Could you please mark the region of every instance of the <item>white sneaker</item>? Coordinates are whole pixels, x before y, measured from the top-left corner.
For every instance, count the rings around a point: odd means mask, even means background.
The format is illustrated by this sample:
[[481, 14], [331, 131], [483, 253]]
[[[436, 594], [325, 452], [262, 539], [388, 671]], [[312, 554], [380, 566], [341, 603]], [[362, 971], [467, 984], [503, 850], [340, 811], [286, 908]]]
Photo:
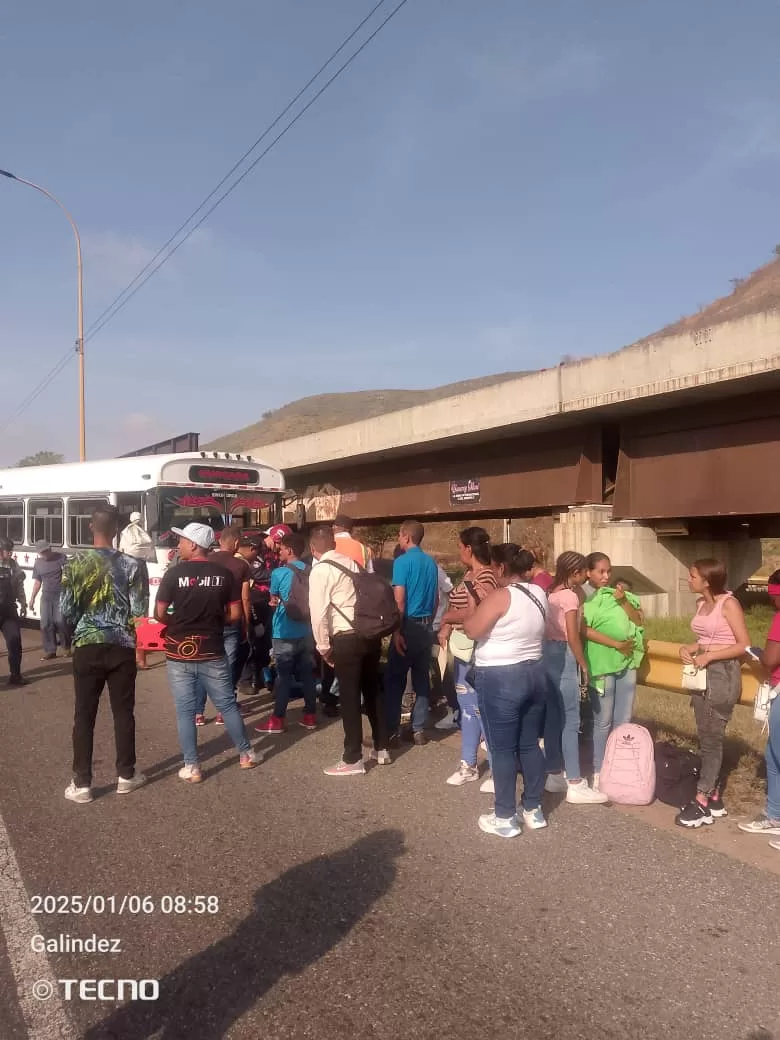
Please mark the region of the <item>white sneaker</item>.
[[179, 778], [190, 783], [199, 783], [203, 779], [199, 765], [193, 764], [186, 764], [179, 770], [178, 774]]
[[478, 822], [480, 829], [487, 833], [494, 834], [503, 838], [512, 838], [522, 834], [522, 829], [520, 823], [516, 815], [509, 819], [496, 818], [495, 812], [479, 816]]
[[140, 773], [136, 770], [133, 777], [129, 779], [119, 777], [117, 780], [117, 795], [129, 794], [147, 782], [144, 774]]
[[583, 777], [579, 782], [575, 783], [569, 782], [566, 797], [567, 802], [573, 804], [605, 804], [608, 800], [607, 796], [601, 792], [592, 789]]
[[490, 774], [483, 782], [480, 786], [480, 790], [482, 793], [495, 794], [494, 778]]
[[524, 824], [531, 829], [542, 829], [547, 827], [547, 822], [540, 807], [530, 811], [523, 810], [522, 816]]
[[90, 787], [84, 787], [80, 788], [76, 786], [74, 781], [71, 782], [64, 792], [65, 798], [70, 801], [81, 804], [89, 803], [93, 801], [93, 795]]
[[369, 760], [377, 762], [378, 765], [388, 765], [392, 764], [392, 759], [389, 753], [386, 749], [377, 750], [372, 748], [369, 754]]
[[474, 766], [470, 766], [466, 761], [461, 761], [459, 769], [447, 778], [446, 783], [452, 786], [461, 786], [469, 782], [477, 781], [479, 778], [479, 770]]
[[352, 776], [365, 774], [365, 766], [362, 760], [353, 764], [348, 764], [341, 760], [335, 765], [323, 770], [324, 774], [330, 776]]
[[774, 835], [780, 835], [780, 821], [771, 820], [764, 814], [749, 822], [738, 824], [739, 829], [747, 833]]
[[563, 793], [567, 792], [569, 786], [564, 773], [551, 773], [547, 775], [545, 782], [545, 791], [552, 793]]
[[254, 768], [262, 762], [264, 757], [264, 753], [255, 751], [254, 749], [250, 748], [250, 750], [240, 754], [239, 761], [240, 768], [246, 770]]
[[457, 723], [455, 720], [455, 713], [452, 708], [448, 708], [447, 714], [442, 719], [435, 723], [434, 728], [438, 730], [449, 730], [458, 728]]

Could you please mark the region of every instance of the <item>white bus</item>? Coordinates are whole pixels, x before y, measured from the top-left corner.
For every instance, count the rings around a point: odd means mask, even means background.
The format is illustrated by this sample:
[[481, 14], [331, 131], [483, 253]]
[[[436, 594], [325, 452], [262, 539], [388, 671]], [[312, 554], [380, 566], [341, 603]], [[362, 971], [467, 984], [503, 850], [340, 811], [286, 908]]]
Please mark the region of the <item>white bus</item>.
[[206, 522], [218, 530], [231, 522], [253, 530], [281, 519], [284, 479], [281, 472], [250, 456], [212, 452], [187, 453], [130, 457], [89, 462], [0, 470], [0, 537], [14, 542], [14, 557], [27, 574], [25, 584], [28, 600], [32, 589], [32, 569], [36, 559], [35, 542], [44, 539], [67, 554], [92, 543], [89, 527], [92, 510], [105, 502], [118, 507], [124, 527], [132, 512], [139, 511], [156, 547], [157, 562], [148, 564], [150, 583], [150, 613], [159, 581], [170, 559], [177, 540], [170, 530], [193, 521]]

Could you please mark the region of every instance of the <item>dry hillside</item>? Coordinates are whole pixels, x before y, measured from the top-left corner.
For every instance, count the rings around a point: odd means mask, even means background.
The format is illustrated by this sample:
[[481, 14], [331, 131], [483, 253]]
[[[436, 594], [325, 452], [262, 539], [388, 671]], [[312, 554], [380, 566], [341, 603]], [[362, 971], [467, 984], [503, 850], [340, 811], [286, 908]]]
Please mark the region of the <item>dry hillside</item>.
[[780, 308], [780, 254], [773, 261], [759, 268], [746, 278], [735, 278], [733, 291], [729, 294], [719, 298], [693, 315], [684, 318], [639, 341], [644, 342], [662, 337], [678, 335], [684, 332], [691, 332], [755, 314]]
[[[483, 377], [425, 390], [372, 390], [318, 395], [301, 399], [269, 412], [260, 421], [202, 446], [206, 449], [228, 451], [244, 451], [296, 437], [318, 432], [340, 425], [372, 418], [390, 412], [449, 397], [516, 378], [526, 373], [512, 372]], [[683, 318], [638, 342], [642, 343], [697, 330], [754, 314], [780, 308], [780, 254], [776, 259], [758, 269], [745, 279], [735, 279], [733, 291], [691, 316]]]
[[259, 446], [313, 433], [352, 422], [368, 419], [391, 412], [468, 392], [516, 378], [525, 373], [513, 372], [477, 378], [426, 390], [371, 390], [317, 395], [300, 399], [267, 413], [260, 421], [203, 445], [204, 449], [232, 452], [251, 450]]

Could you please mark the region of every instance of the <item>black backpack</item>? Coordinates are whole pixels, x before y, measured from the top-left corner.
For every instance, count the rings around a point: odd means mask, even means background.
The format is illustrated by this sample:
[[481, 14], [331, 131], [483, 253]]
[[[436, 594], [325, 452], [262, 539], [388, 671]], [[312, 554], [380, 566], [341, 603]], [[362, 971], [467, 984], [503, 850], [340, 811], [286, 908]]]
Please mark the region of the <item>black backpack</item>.
[[306, 566], [302, 569], [289, 565], [285, 565], [292, 573], [292, 581], [289, 595], [287, 599], [283, 601], [287, 616], [293, 621], [300, 622], [308, 622], [310, 618], [309, 597], [309, 586], [310, 568]]
[[701, 770], [701, 759], [695, 753], [664, 741], [655, 743], [656, 783], [656, 796], [658, 800], [679, 809], [684, 807], [696, 797], [697, 783]]
[[348, 576], [355, 586], [356, 600], [354, 622], [349, 621], [339, 608], [334, 607], [350, 625], [358, 636], [368, 639], [380, 638], [391, 634], [400, 628], [401, 620], [392, 587], [386, 579], [361, 567], [354, 572], [331, 559], [320, 561], [330, 564]]
[[7, 560], [0, 562], [0, 616], [5, 617], [13, 616], [16, 612], [17, 591], [16, 582], [16, 577], [12, 566]]

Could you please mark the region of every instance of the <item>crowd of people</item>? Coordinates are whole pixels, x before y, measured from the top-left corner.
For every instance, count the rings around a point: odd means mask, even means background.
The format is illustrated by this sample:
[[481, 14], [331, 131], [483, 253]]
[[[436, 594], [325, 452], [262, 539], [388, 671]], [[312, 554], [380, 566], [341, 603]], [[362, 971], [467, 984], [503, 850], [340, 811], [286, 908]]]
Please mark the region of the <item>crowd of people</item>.
[[[494, 809], [478, 817], [481, 830], [506, 838], [547, 826], [541, 804], [543, 792], [559, 792], [574, 806], [606, 803], [599, 781], [610, 732], [632, 718], [638, 670], [646, 650], [641, 603], [624, 580], [612, 580], [611, 562], [604, 553], [563, 552], [549, 575], [532, 552], [510, 543], [493, 544], [483, 527], [468, 527], [458, 535], [463, 577], [455, 586], [423, 547], [424, 526], [414, 519], [401, 524], [389, 582], [376, 572], [371, 550], [354, 537], [352, 519], [343, 515], [305, 535], [277, 523], [256, 540], [229, 526], [216, 535], [211, 526], [195, 522], [176, 530], [179, 551], [159, 583], [154, 616], [164, 626], [164, 646], [183, 762], [178, 776], [189, 784], [202, 782], [197, 736], [209, 697], [239, 754], [240, 769], [258, 765], [239, 702], [240, 679], [248, 672], [254, 689], [273, 687], [273, 710], [255, 729], [265, 735], [284, 735], [292, 698], [304, 699], [298, 725], [316, 730], [319, 712], [341, 718], [345, 737], [341, 759], [323, 770], [328, 777], [365, 774], [363, 715], [372, 731], [368, 760], [386, 766], [403, 740], [419, 748], [427, 743], [432, 707], [447, 707], [437, 728], [460, 728], [460, 763], [445, 782], [454, 788], [482, 779], [482, 790], [494, 795]], [[67, 560], [46, 544], [39, 545], [30, 607], [40, 595], [45, 660], [56, 654], [58, 642], [73, 659], [75, 698], [72, 781], [64, 795], [73, 802], [91, 802], [93, 732], [100, 697], [107, 684], [115, 725], [119, 795], [129, 793], [145, 782], [136, 765], [134, 708], [136, 671], [145, 664], [135, 630], [148, 617], [149, 591], [144, 532], [119, 533], [119, 515], [113, 506], [100, 506], [92, 515], [93, 546]], [[702, 761], [696, 795], [675, 817], [680, 826], [697, 828], [726, 815], [721, 778], [725, 729], [741, 694], [741, 662], [748, 650], [764, 667], [775, 692], [780, 686], [780, 571], [769, 579], [769, 593], [777, 612], [764, 650], [751, 649], [744, 615], [719, 560], [701, 559], [690, 567], [689, 585], [698, 598], [691, 626], [695, 641], [680, 648], [681, 662], [698, 676], [692, 699]], [[11, 556], [12, 545], [0, 544], [0, 626], [8, 646], [11, 683], [22, 682], [18, 615], [26, 612], [22, 572]], [[747, 832], [780, 836], [780, 708], [771, 700], [767, 751], [768, 793], [766, 813], [740, 827]], [[408, 727], [402, 727], [404, 701], [412, 693]], [[583, 727], [582, 704], [588, 705], [593, 727]], [[519, 812], [516, 794], [518, 772], [524, 778]], [[390, 635], [386, 661], [382, 667], [383, 636]], [[487, 762], [486, 776], [480, 776], [480, 748]]]

